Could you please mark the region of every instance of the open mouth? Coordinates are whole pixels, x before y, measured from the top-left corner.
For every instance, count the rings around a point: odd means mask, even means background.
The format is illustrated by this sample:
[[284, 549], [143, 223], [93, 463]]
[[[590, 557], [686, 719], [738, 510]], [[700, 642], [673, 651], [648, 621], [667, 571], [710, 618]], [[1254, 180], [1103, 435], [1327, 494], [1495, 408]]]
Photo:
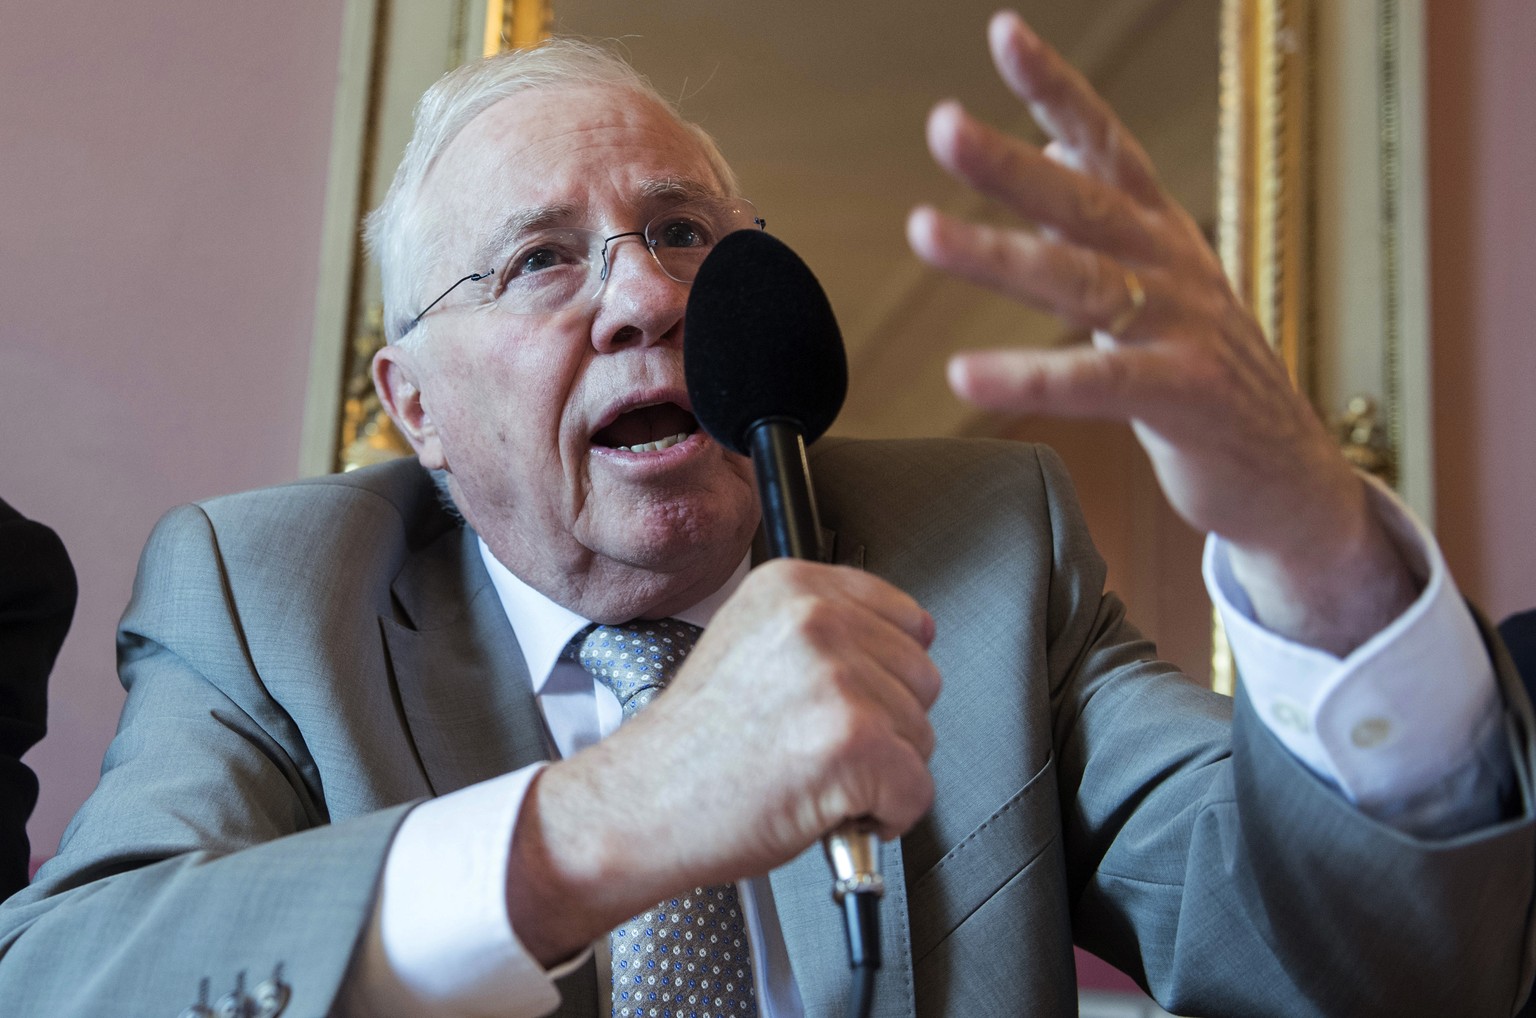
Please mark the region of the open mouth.
[[698, 423], [691, 413], [674, 403], [664, 402], [631, 409], [619, 415], [613, 422], [598, 430], [593, 436], [593, 443], [598, 446], [634, 453], [656, 452], [669, 448], [685, 440], [698, 430]]

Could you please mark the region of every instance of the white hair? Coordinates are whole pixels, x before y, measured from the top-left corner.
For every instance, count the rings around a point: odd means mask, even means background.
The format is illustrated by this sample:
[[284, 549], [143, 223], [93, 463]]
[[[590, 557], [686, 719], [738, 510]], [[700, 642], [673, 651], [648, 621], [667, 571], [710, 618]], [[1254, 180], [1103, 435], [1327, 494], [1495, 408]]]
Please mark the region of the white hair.
[[[524, 91], [598, 86], [628, 91], [659, 106], [697, 137], [709, 162], [728, 194], [737, 192], [736, 178], [711, 137], [701, 128], [684, 120], [676, 107], [620, 56], [599, 44], [566, 38], [551, 40], [535, 48], [508, 52], [463, 65], [445, 74], [425, 92], [415, 108], [413, 134], [382, 203], [366, 217], [364, 234], [369, 253], [379, 262], [383, 287], [385, 335], [389, 343], [401, 342], [411, 320], [435, 294], [424, 293], [426, 270], [440, 258], [446, 239], [426, 221], [418, 202], [422, 185], [439, 155], [476, 116], [500, 101]], [[421, 342], [425, 320], [410, 333], [411, 345]]]

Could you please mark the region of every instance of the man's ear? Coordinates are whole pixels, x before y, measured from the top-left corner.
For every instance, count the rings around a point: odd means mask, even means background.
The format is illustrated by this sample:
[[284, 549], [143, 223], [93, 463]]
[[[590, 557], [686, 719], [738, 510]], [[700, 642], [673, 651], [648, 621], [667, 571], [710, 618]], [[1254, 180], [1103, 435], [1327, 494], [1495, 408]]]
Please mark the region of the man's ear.
[[410, 443], [422, 465], [429, 470], [446, 468], [446, 462], [438, 432], [424, 401], [419, 381], [421, 374], [419, 364], [410, 352], [390, 343], [375, 353], [371, 367], [374, 384], [382, 404], [397, 428]]

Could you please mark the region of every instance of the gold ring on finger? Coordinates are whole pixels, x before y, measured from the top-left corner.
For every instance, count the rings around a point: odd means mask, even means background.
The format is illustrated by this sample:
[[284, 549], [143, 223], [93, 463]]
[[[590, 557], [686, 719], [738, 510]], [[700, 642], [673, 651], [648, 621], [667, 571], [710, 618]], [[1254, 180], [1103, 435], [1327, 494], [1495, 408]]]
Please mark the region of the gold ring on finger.
[[1129, 268], [1122, 268], [1123, 278], [1128, 297], [1128, 304], [1110, 321], [1105, 330], [1109, 335], [1118, 338], [1128, 330], [1145, 306], [1147, 298], [1145, 290], [1137, 274]]

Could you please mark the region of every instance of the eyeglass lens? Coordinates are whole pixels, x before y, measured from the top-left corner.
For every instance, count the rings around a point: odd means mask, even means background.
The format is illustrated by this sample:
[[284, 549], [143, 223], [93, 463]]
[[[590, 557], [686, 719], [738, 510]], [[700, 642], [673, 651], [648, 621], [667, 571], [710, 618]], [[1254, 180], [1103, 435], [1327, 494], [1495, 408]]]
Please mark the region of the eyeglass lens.
[[456, 281], [405, 325], [402, 334], [414, 328], [428, 312], [462, 284], [494, 277], [492, 298], [499, 309], [518, 315], [556, 312], [600, 291], [612, 266], [615, 243], [630, 236], [641, 240], [664, 273], [680, 282], [692, 282], [704, 259], [723, 236], [740, 229], [767, 228], [754, 206], [745, 199], [708, 198], [682, 203], [653, 218], [642, 231], [630, 231], [607, 235], [578, 227], [542, 231], [522, 241], [500, 271], [472, 272]]
[[562, 309], [599, 290], [612, 269], [624, 239], [632, 237], [643, 242], [663, 272], [678, 282], [692, 282], [702, 262], [720, 239], [731, 232], [761, 224], [754, 207], [744, 200], [699, 200], [674, 207], [652, 219], [643, 230], [607, 235], [595, 231], [573, 228], [542, 231], [520, 243], [497, 277], [495, 300], [499, 308], [515, 314], [546, 313]]

